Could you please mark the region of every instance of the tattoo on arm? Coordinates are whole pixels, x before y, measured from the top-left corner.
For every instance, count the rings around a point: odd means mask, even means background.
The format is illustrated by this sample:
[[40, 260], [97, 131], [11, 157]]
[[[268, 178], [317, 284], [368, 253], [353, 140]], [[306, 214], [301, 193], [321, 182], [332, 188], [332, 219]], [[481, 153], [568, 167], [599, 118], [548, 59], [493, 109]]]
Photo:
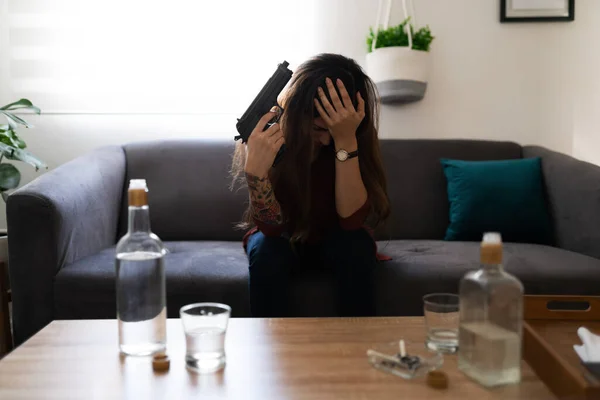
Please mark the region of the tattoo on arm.
[[250, 195], [252, 214], [254, 218], [264, 223], [272, 225], [280, 225], [283, 221], [282, 214], [280, 205], [276, 198], [270, 181], [268, 177], [262, 178], [246, 173], [246, 177]]

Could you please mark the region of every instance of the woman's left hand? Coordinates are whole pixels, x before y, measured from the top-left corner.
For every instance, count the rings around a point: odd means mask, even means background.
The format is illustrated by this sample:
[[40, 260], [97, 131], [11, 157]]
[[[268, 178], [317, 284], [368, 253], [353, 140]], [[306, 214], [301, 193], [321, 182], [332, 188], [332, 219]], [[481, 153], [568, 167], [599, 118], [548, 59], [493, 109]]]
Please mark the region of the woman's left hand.
[[[341, 100], [330, 78], [326, 78], [326, 83], [331, 102], [328, 99], [322, 87], [318, 87], [318, 95], [320, 100], [314, 99], [315, 105], [321, 117], [329, 129], [331, 135], [336, 145], [341, 147], [356, 146], [356, 130], [365, 116], [365, 104], [359, 92], [357, 92], [357, 109], [355, 109], [351, 99], [342, 81], [338, 78], [336, 83], [341, 96]], [[355, 149], [347, 149], [351, 151]]]

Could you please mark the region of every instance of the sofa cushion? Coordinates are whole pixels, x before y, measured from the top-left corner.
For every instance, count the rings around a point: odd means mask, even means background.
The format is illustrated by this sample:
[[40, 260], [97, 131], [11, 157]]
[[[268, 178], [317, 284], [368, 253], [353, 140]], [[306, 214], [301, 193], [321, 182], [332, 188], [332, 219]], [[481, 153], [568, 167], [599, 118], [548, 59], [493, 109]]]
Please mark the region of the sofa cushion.
[[552, 244], [552, 229], [544, 192], [540, 158], [529, 158], [516, 160], [483, 161], [441, 160], [447, 180], [448, 196], [450, 204], [450, 224], [446, 232], [445, 240], [462, 241], [480, 241], [485, 232], [500, 232], [504, 241], [511, 242], [545, 244]]
[[[165, 242], [169, 253], [165, 257], [168, 317], [179, 317], [179, 308], [185, 304], [204, 301], [222, 302], [231, 305], [233, 316], [245, 316], [249, 315], [247, 280], [247, 262], [239, 242], [223, 242], [208, 241], [204, 242]], [[62, 268], [56, 276], [54, 285], [55, 299], [55, 319], [116, 318], [115, 271], [114, 261], [115, 249], [111, 247]]]
[[[186, 304], [205, 301], [226, 303], [232, 307], [232, 315], [236, 317], [250, 316], [248, 286], [248, 263], [240, 242], [223, 242], [215, 241], [187, 242], [164, 242], [169, 252], [165, 257], [165, 267], [167, 283], [167, 313], [169, 318], [179, 318], [179, 308]], [[54, 285], [55, 307], [55, 319], [116, 318], [115, 271], [114, 260], [115, 248], [111, 247], [62, 268], [56, 276]], [[335, 316], [332, 280], [328, 274], [311, 271], [295, 277], [290, 289], [291, 297], [291, 316]]]
[[127, 164], [119, 229], [119, 237], [123, 235], [127, 228], [127, 200], [126, 191], [130, 179], [145, 178], [149, 189], [149, 204], [152, 230], [164, 241], [186, 240], [241, 240], [244, 232], [234, 229], [235, 224], [241, 221], [248, 197], [246, 189], [230, 191], [231, 180], [229, 173], [235, 141], [187, 140], [168, 140], [132, 143], [124, 146]]
[[[422, 296], [428, 293], [439, 292], [457, 293], [460, 279], [470, 270], [479, 268], [479, 242], [410, 241], [379, 242], [380, 251], [393, 257], [392, 261], [380, 264], [376, 272], [378, 315], [422, 315]], [[583, 255], [556, 248], [541, 245], [506, 243], [504, 247], [505, 270], [522, 280], [526, 294], [558, 294], [597, 295], [600, 284], [600, 260]]]
[[522, 157], [521, 148], [517, 143], [468, 140], [432, 140], [415, 139], [411, 140], [381, 140], [381, 151], [387, 177], [388, 193], [392, 207], [392, 213], [385, 227], [377, 231], [377, 237], [382, 240], [393, 239], [419, 239], [440, 240], [444, 238], [449, 219], [449, 206], [445, 178], [439, 158], [448, 158], [474, 161], [489, 160], [518, 159]]

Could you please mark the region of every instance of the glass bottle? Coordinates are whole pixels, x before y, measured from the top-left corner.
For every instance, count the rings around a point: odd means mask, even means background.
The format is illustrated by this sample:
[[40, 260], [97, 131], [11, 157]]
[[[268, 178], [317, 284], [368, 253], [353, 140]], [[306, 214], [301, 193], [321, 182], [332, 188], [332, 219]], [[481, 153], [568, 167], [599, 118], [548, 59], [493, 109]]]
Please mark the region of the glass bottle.
[[502, 266], [503, 249], [501, 235], [497, 233], [485, 233], [481, 245], [481, 269], [467, 273], [461, 281], [459, 289], [460, 305], [458, 367], [465, 374], [482, 385], [490, 387], [521, 382], [521, 354], [523, 307], [523, 286], [517, 278], [505, 272]]
[[128, 191], [128, 231], [119, 241], [116, 248], [116, 279], [117, 313], [119, 336], [119, 348], [122, 353], [130, 355], [148, 355], [166, 350], [166, 288], [163, 258], [165, 250], [161, 240], [151, 232], [148, 202], [148, 192], [146, 181], [142, 179], [132, 179]]

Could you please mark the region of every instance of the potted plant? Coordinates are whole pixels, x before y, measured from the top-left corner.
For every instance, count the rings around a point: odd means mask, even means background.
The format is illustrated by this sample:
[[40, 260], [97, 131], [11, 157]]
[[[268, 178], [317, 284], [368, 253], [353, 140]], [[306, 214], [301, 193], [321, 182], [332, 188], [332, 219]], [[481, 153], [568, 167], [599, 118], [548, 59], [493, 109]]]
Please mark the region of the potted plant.
[[[33, 127], [20, 117], [14, 114], [14, 111], [23, 111], [28, 110], [40, 115], [40, 109], [32, 104], [28, 99], [21, 99], [21, 100], [11, 103], [0, 108], [0, 116], [4, 116], [7, 124], [0, 124], [0, 195], [5, 202], [8, 196], [8, 191], [19, 186], [21, 178], [21, 174], [15, 165], [5, 162], [5, 160], [11, 160], [24, 162], [34, 167], [36, 171], [42, 168], [48, 168], [44, 163], [32, 154], [25, 150], [27, 146], [25, 142], [18, 135], [16, 131], [21, 125], [27, 128]], [[5, 229], [0, 229], [0, 260], [7, 264], [8, 247], [7, 238], [7, 233]]]
[[367, 39], [368, 53], [366, 59], [368, 73], [377, 86], [383, 103], [406, 103], [421, 100], [425, 94], [430, 66], [430, 57], [429, 52], [431, 43], [434, 39], [428, 26], [416, 30], [410, 22], [410, 17], [408, 17], [398, 25], [373, 31], [371, 27]]

